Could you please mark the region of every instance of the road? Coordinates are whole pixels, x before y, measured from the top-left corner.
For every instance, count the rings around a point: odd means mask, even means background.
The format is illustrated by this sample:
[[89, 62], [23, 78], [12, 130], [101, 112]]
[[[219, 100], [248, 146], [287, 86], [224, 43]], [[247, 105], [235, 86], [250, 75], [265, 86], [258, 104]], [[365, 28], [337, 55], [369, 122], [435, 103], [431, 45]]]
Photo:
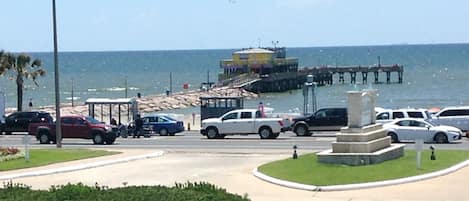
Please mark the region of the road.
[[[259, 179], [253, 176], [251, 171], [258, 166], [269, 162], [290, 157], [292, 152], [292, 147], [295, 143], [299, 148], [299, 154], [329, 149], [335, 138], [333, 133], [324, 133], [320, 135], [309, 137], [296, 137], [291, 131], [281, 135], [279, 139], [273, 140], [261, 140], [257, 135], [247, 136], [235, 136], [220, 140], [209, 140], [192, 130], [175, 136], [153, 136], [149, 138], [118, 138], [115, 145], [93, 145], [91, 140], [71, 139], [66, 139], [62, 142], [64, 147], [89, 148], [112, 148], [125, 150], [122, 154], [135, 155], [149, 153], [158, 150], [165, 150], [165, 155], [153, 159], [133, 161], [132, 163], [123, 163], [71, 172], [67, 172], [50, 175], [21, 178], [14, 181], [30, 185], [36, 189], [48, 189], [52, 185], [81, 182], [87, 185], [99, 184], [111, 187], [120, 187], [124, 185], [172, 185], [176, 182], [183, 183], [187, 181], [205, 181], [224, 188], [229, 192], [236, 193], [241, 195], [246, 194], [254, 201], [281, 201], [288, 200], [305, 201], [310, 200], [327, 201], [374, 200], [415, 201], [439, 201], [443, 200], [454, 201], [468, 200], [465, 191], [469, 169], [465, 168], [454, 173], [442, 177], [399, 185], [349, 191], [329, 192], [315, 192], [292, 189], [272, 184]], [[33, 170], [53, 169], [63, 166], [72, 166], [88, 162], [107, 160], [115, 156], [94, 158], [34, 168]], [[22, 146], [22, 135], [0, 135], [0, 146]], [[437, 149], [469, 149], [469, 141], [465, 136], [461, 142], [449, 144], [436, 145]], [[41, 145], [32, 138], [31, 147], [54, 147], [54, 145]], [[9, 174], [20, 173], [31, 169], [10, 171]], [[407, 143], [407, 148], [413, 149], [414, 143]], [[425, 144], [426, 148], [436, 144]]]
[[[317, 133], [310, 137], [297, 137], [293, 132], [287, 132], [280, 135], [278, 139], [261, 140], [258, 135], [240, 136], [228, 136], [224, 139], [210, 140], [201, 135], [196, 131], [186, 131], [175, 136], [152, 136], [149, 138], [118, 138], [114, 145], [94, 145], [91, 140], [77, 139], [63, 139], [63, 147], [86, 148], [119, 148], [160, 149], [169, 151], [190, 150], [214, 150], [226, 152], [242, 150], [256, 152], [262, 152], [262, 150], [274, 150], [280, 152], [291, 152], [293, 145], [297, 145], [299, 151], [303, 150], [312, 151], [319, 151], [331, 148], [331, 143], [336, 140], [333, 132], [329, 132]], [[0, 135], [0, 146], [7, 146], [24, 147], [23, 135]], [[434, 145], [438, 149], [452, 149], [469, 150], [469, 140], [464, 136], [461, 142], [447, 144], [426, 144], [426, 146]], [[48, 145], [39, 144], [33, 136], [29, 136], [31, 147], [56, 147], [52, 144]], [[414, 143], [405, 143], [407, 149], [414, 149]]]

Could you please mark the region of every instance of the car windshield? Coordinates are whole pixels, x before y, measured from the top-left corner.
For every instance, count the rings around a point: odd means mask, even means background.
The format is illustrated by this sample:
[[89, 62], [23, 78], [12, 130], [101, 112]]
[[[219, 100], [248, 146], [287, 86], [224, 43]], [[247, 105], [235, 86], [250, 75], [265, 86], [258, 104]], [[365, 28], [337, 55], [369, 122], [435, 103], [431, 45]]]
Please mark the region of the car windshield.
[[89, 123], [94, 124], [103, 124], [101, 122], [89, 116], [87, 116], [86, 119]]
[[428, 120], [424, 120], [424, 121], [434, 127], [437, 126], [438, 126], [438, 125]]
[[165, 116], [167, 115], [161, 117], [171, 121], [177, 121], [177, 120], [169, 116]]

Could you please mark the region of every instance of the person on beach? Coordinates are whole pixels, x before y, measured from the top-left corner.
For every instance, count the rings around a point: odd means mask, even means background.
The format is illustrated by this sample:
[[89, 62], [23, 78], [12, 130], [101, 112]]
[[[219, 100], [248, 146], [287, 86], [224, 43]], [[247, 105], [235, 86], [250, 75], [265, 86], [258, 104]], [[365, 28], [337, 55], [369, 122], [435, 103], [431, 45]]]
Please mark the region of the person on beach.
[[32, 111], [33, 106], [32, 99], [33, 98], [30, 98], [28, 106], [29, 106], [29, 111]]
[[111, 118], [110, 124], [116, 126], [117, 126], [117, 120], [116, 122], [115, 118]]
[[143, 120], [140, 115], [137, 115], [137, 117], [135, 121], [135, 127], [134, 134], [133, 138], [138, 137], [136, 138], [140, 138], [140, 137], [142, 130], [143, 124]]

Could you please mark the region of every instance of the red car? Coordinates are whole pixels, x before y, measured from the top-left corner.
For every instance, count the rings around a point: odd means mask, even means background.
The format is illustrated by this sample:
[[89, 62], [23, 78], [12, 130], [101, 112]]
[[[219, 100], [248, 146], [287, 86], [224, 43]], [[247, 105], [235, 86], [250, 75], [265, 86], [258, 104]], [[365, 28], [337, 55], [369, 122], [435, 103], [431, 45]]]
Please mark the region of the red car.
[[[107, 125], [93, 118], [88, 116], [78, 115], [70, 115], [66, 116], [62, 116], [61, 119], [62, 134], [62, 138], [73, 138], [92, 139], [94, 144], [113, 144], [116, 138], [116, 133], [109, 124]], [[30, 123], [28, 130], [29, 135], [34, 135], [41, 144], [49, 144], [52, 140], [55, 144], [56, 140], [55, 123]]]

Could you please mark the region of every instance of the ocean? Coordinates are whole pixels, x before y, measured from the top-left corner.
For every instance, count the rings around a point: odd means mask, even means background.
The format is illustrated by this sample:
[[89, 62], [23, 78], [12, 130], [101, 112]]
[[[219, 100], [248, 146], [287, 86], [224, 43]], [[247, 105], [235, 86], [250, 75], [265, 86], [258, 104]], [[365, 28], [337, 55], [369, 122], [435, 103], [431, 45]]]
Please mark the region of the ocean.
[[[346, 106], [346, 92], [352, 90], [368, 89], [372, 88], [378, 90], [377, 106], [387, 108], [400, 108], [407, 107], [424, 108], [469, 105], [468, 83], [469, 79], [469, 44], [439, 44], [435, 45], [397, 45], [375, 46], [287, 48], [287, 56], [299, 58], [300, 66], [337, 65], [373, 65], [378, 63], [377, 57], [381, 57], [381, 64], [404, 64], [403, 84], [373, 84], [373, 74], [368, 75], [368, 84], [361, 84], [361, 73], [357, 74], [357, 84], [350, 84], [350, 76], [345, 73], [345, 84], [338, 84], [338, 75], [334, 75], [334, 85], [319, 87], [316, 90], [318, 108], [334, 106]], [[71, 103], [71, 92], [73, 87], [75, 103], [82, 103], [88, 98], [110, 98], [125, 97], [125, 82], [128, 89], [127, 97], [134, 97], [140, 92], [143, 96], [163, 93], [170, 88], [170, 72], [172, 76], [172, 86], [173, 92], [182, 91], [184, 83], [188, 83], [191, 89], [198, 89], [201, 82], [206, 82], [208, 73], [210, 81], [216, 81], [220, 71], [219, 64], [220, 59], [230, 58], [234, 48], [224, 50], [180, 50], [158, 51], [124, 51], [102, 52], [65, 52], [59, 53], [61, 103]], [[41, 59], [47, 72], [47, 76], [38, 78], [39, 86], [37, 87], [31, 82], [27, 82], [24, 94], [25, 107], [31, 97], [35, 106], [53, 105], [55, 100], [54, 89], [54, 76], [53, 53], [29, 53], [32, 57]], [[301, 89], [287, 92], [262, 94], [257, 100], [250, 100], [245, 102], [245, 107], [256, 107], [259, 102], [263, 102], [266, 106], [274, 108], [274, 112], [302, 112], [303, 98]], [[4, 91], [6, 95], [6, 107], [16, 107], [16, 86], [14, 80], [9, 80], [7, 75], [0, 78], [0, 91]], [[181, 113], [197, 112], [198, 108], [189, 108], [175, 111]], [[392, 73], [391, 78], [392, 83], [397, 81], [397, 73]], [[385, 83], [385, 73], [380, 73], [380, 81]]]

